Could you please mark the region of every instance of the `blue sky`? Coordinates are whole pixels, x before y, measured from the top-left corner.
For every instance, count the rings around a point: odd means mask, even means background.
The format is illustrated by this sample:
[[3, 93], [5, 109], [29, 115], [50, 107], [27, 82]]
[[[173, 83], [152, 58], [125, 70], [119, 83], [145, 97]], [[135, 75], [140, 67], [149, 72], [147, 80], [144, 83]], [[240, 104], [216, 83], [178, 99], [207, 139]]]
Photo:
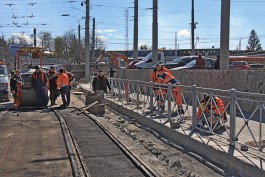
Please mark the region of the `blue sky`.
[[[0, 35], [4, 35], [5, 39], [9, 38], [12, 34], [21, 35], [30, 39], [34, 26], [38, 31], [50, 31], [53, 37], [60, 36], [72, 29], [77, 34], [78, 18], [81, 26], [81, 36], [84, 37], [84, 26], [85, 22], [82, 18], [85, 14], [85, 6], [81, 6], [81, 0], [0, 0]], [[133, 0], [90, 0], [91, 6], [90, 15], [96, 19], [96, 32], [97, 36], [107, 41], [107, 50], [125, 50], [125, 45], [126, 24], [125, 11], [128, 8], [128, 29], [129, 49], [133, 48]], [[177, 34], [177, 43], [180, 49], [190, 48], [190, 32], [191, 10], [191, 0], [158, 0], [158, 12], [159, 40], [158, 44], [160, 48], [165, 47], [168, 49], [175, 49], [175, 38]], [[265, 48], [265, 25], [262, 23], [265, 16], [265, 0], [254, 1], [248, 0], [231, 0], [230, 39], [230, 50], [237, 49], [241, 40], [241, 48], [245, 50], [250, 31], [255, 28], [263, 48]], [[219, 49], [220, 41], [220, 22], [221, 0], [194, 0], [195, 4], [195, 20], [198, 24], [195, 32], [196, 44], [196, 48], [210, 48], [213, 46]], [[146, 44], [151, 48], [152, 40], [152, 9], [152, 0], [139, 0], [139, 44]], [[67, 14], [74, 17], [65, 17], [60, 15]], [[13, 23], [18, 23], [19, 28]], [[15, 4], [10, 6], [6, 4]], [[92, 28], [92, 20], [90, 24]]]

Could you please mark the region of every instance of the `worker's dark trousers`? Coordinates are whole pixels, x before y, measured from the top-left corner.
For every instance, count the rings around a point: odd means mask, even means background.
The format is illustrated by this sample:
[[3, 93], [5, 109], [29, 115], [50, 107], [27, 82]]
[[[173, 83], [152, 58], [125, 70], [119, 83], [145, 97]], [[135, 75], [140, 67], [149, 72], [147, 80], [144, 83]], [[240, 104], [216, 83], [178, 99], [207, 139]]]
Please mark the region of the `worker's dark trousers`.
[[63, 102], [63, 106], [66, 107], [67, 106], [66, 95], [69, 89], [69, 86], [63, 86], [60, 91], [61, 93], [61, 97]]
[[50, 93], [50, 98], [51, 104], [55, 104], [55, 103], [57, 96], [57, 89], [55, 88], [51, 88], [49, 89]]
[[67, 102], [66, 100], [67, 106], [69, 106], [70, 102], [70, 95], [71, 97], [70, 93], [71, 87], [70, 85], [66, 94], [66, 98]]
[[43, 81], [40, 79], [36, 79], [36, 100], [37, 106], [47, 106], [49, 99], [48, 97], [47, 88], [44, 88]]

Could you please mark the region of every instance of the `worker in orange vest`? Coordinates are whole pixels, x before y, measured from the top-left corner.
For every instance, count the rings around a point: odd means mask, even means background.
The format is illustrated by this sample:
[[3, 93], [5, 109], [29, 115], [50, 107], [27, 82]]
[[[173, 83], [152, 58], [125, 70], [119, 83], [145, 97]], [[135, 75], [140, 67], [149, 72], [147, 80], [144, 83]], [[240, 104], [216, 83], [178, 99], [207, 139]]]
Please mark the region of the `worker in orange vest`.
[[164, 73], [157, 74], [157, 82], [160, 83], [158, 82], [165, 84], [170, 84], [175, 85], [172, 88], [171, 92], [175, 102], [178, 107], [178, 110], [174, 113], [177, 115], [184, 114], [184, 112], [182, 104], [181, 89], [179, 81], [172, 75], [171, 74], [167, 72], [162, 72]]
[[[165, 108], [164, 103], [164, 95], [166, 94], [166, 90], [157, 85], [153, 88], [154, 90], [154, 92], [156, 96], [156, 101], [158, 105], [158, 109], [160, 106], [162, 111], [164, 111]], [[150, 76], [151, 81], [155, 83], [157, 83], [157, 74], [162, 74], [160, 73], [166, 72], [170, 73], [170, 72], [166, 67], [162, 66], [158, 63], [155, 67]]]
[[[221, 128], [223, 124], [224, 123], [228, 120], [226, 115], [225, 108], [223, 101], [218, 97], [213, 96], [209, 95], [204, 95], [204, 98], [201, 100], [200, 104], [197, 109], [196, 115], [197, 119], [197, 123], [198, 127], [202, 128], [203, 126], [207, 124], [206, 121], [207, 119], [208, 124], [213, 126], [212, 127], [216, 126], [214, 130], [217, 130]], [[204, 113], [205, 117], [204, 117], [202, 113]]]
[[21, 103], [21, 99], [22, 87], [24, 83], [24, 81], [20, 74], [20, 70], [16, 70], [14, 75], [12, 77], [10, 81], [11, 92], [14, 97], [14, 105], [15, 103], [14, 108], [16, 109], [20, 108]]
[[37, 107], [40, 108], [47, 108], [48, 103], [49, 101], [47, 85], [47, 78], [46, 74], [39, 66], [35, 66], [35, 71], [32, 75], [32, 87], [35, 91], [36, 89], [36, 99]]
[[69, 81], [68, 77], [66, 73], [63, 72], [65, 71], [61, 68], [59, 71], [59, 74], [57, 78], [57, 89], [60, 94], [61, 92], [61, 96], [63, 104], [61, 105], [60, 106], [61, 109], [66, 109], [67, 106], [66, 95], [69, 89]]
[[75, 79], [75, 75], [72, 73], [65, 70], [67, 69], [63, 68], [62, 68], [64, 72], [68, 77], [69, 83], [68, 82], [69, 87], [67, 92], [66, 95], [66, 101], [68, 103], [66, 103], [68, 107], [70, 104], [71, 95], [70, 92], [72, 87], [71, 82]]

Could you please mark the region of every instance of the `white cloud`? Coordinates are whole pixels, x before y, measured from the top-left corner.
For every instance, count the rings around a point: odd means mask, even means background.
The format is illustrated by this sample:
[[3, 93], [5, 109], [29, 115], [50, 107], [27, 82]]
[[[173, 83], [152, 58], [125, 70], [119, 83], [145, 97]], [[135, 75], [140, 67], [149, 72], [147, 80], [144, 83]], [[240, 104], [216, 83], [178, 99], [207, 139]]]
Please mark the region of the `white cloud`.
[[186, 37], [184, 38], [189, 37], [191, 36], [191, 35], [189, 30], [187, 29], [181, 29], [183, 30], [179, 30], [177, 33], [177, 36], [180, 37]]
[[99, 41], [106, 42], [107, 40], [107, 38], [103, 36], [96, 36], [96, 37]]
[[122, 39], [122, 35], [116, 35], [115, 33], [114, 38], [118, 39]]
[[23, 41], [27, 42], [25, 43], [27, 44], [31, 44], [32, 42], [32, 41], [31, 37], [26, 35], [27, 34], [19, 33], [12, 33], [13, 38], [14, 36], [15, 43], [20, 43], [20, 40]]
[[96, 33], [112, 33], [116, 31], [115, 29], [106, 29], [104, 30], [98, 29], [97, 28]]

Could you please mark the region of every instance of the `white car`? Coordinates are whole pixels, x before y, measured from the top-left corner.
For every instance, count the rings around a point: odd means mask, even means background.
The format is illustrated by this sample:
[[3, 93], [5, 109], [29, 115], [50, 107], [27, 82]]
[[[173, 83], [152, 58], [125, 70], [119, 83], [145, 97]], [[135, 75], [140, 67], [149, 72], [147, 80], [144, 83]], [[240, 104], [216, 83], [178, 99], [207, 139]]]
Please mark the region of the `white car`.
[[7, 69], [5, 65], [0, 65], [0, 98], [6, 100], [4, 101], [9, 101], [10, 92], [8, 91], [10, 90], [9, 87], [9, 85], [10, 81], [9, 83], [8, 73]]

